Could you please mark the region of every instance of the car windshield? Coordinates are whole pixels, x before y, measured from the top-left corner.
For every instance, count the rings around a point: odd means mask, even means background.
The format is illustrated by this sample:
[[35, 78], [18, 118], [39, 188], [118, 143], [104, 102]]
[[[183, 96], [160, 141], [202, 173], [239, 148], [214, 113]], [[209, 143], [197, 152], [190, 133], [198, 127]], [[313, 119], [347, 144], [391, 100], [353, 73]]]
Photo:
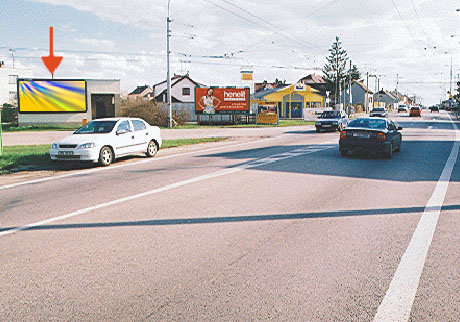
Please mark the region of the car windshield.
[[110, 133], [113, 129], [117, 121], [92, 121], [90, 122], [73, 133], [78, 134], [93, 134], [106, 133]]
[[322, 119], [340, 118], [340, 112], [336, 111], [324, 111], [320, 116], [319, 118]]
[[386, 127], [386, 121], [381, 119], [355, 119], [349, 123], [348, 128], [360, 128], [379, 129], [385, 129]]
[[374, 108], [373, 111], [383, 112], [384, 110], [384, 108]]

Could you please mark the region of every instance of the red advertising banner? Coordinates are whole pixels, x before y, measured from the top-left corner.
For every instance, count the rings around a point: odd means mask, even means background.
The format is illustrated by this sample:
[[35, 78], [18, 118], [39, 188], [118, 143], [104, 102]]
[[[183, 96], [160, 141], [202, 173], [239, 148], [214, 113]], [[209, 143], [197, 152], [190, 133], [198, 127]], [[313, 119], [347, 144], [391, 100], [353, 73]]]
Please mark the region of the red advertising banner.
[[249, 114], [249, 88], [195, 88], [195, 108], [196, 114], [221, 114]]

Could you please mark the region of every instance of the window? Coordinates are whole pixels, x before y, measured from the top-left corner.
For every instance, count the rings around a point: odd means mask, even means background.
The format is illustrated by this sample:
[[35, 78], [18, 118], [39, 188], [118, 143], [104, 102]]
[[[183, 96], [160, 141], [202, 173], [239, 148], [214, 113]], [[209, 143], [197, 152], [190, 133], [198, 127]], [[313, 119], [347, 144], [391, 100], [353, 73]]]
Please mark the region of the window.
[[132, 120], [133, 125], [134, 129], [134, 131], [141, 131], [146, 129], [145, 123], [143, 121], [139, 120]]
[[189, 96], [191, 92], [190, 88], [188, 87], [183, 87], [182, 90], [182, 95], [185, 96]]
[[117, 132], [120, 131], [130, 132], [131, 131], [129, 121], [125, 121], [121, 122], [117, 128]]
[[9, 75], [9, 84], [16, 84], [16, 83], [18, 76], [19, 75]]

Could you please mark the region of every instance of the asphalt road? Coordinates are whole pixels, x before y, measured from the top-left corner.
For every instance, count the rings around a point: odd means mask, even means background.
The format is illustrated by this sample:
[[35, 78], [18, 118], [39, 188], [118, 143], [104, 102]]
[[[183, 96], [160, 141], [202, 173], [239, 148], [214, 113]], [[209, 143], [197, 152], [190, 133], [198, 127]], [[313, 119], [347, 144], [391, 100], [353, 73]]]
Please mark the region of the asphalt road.
[[0, 320], [11, 321], [356, 321], [460, 321], [460, 315], [460, 164], [456, 163], [460, 135], [446, 113], [434, 114], [424, 112], [421, 119], [396, 114], [390, 116], [404, 127], [402, 149], [389, 160], [371, 156], [356, 155], [344, 158], [338, 152], [338, 133], [316, 133], [309, 128], [300, 127], [256, 138], [246, 138], [160, 152], [157, 157], [109, 167], [62, 173], [32, 181], [0, 186]]

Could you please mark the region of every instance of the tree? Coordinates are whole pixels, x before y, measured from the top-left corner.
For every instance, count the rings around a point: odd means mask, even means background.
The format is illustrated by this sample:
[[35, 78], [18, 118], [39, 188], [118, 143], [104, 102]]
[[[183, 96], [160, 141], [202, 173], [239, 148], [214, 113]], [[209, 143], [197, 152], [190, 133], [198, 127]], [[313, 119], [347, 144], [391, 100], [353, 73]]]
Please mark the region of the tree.
[[342, 81], [346, 79], [347, 75], [346, 64], [347, 66], [348, 56], [346, 50], [344, 50], [338, 36], [336, 36], [336, 40], [332, 45], [331, 49], [329, 49], [330, 55], [326, 58], [327, 62], [323, 68], [323, 75], [326, 81], [330, 84], [335, 84], [335, 90], [334, 95], [335, 101], [337, 104], [337, 98], [339, 97], [340, 89], [340, 85]]
[[361, 74], [358, 69], [356, 65], [353, 65], [351, 71], [351, 79], [354, 80], [359, 80], [361, 78]]

